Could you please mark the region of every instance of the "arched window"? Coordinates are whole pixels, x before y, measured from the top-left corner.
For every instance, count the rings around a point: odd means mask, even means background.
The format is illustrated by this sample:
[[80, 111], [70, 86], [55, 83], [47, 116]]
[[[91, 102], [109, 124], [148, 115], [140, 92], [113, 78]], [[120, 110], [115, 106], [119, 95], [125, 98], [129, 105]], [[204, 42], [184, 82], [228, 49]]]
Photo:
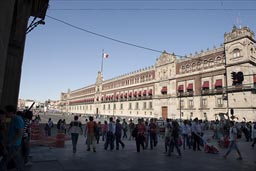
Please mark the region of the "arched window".
[[237, 48], [233, 50], [233, 57], [235, 58], [240, 56], [240, 50]]
[[190, 65], [188, 63], [186, 66], [186, 70], [189, 71], [190, 69]]
[[214, 59], [212, 58], [210, 58], [209, 61], [210, 66], [213, 66], [214, 64]]
[[196, 63], [192, 63], [192, 70], [195, 70], [196, 68]]

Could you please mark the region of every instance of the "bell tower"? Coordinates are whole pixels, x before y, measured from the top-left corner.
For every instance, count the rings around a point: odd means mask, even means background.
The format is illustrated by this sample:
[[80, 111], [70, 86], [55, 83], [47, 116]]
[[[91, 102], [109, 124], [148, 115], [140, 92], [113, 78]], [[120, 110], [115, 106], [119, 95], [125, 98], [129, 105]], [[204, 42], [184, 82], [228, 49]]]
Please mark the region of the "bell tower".
[[227, 82], [228, 87], [242, 84], [245, 85], [251, 84], [253, 80], [253, 76], [252, 75], [256, 73], [256, 54], [255, 41], [254, 32], [252, 31], [247, 27], [238, 28], [234, 26], [231, 32], [229, 33], [225, 33], [224, 37], [225, 49], [226, 60], [227, 74]]
[[256, 109], [256, 98], [255, 89], [256, 81], [255, 77], [256, 73], [256, 50], [254, 32], [247, 27], [238, 28], [234, 27], [230, 33], [225, 33], [224, 38], [225, 48], [226, 66], [225, 64], [226, 70], [226, 74], [228, 97], [228, 109], [232, 109], [233, 114], [231, 119], [237, 119], [241, 121], [244, 119], [252, 121], [256, 115], [255, 107]]

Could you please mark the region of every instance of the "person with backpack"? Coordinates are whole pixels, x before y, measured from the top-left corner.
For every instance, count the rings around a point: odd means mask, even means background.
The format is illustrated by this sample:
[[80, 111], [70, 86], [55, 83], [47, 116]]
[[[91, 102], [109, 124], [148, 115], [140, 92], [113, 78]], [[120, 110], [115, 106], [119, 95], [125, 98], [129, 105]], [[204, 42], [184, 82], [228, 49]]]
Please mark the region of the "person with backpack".
[[74, 121], [71, 121], [70, 125], [69, 123], [68, 133], [71, 134], [71, 137], [73, 149], [73, 153], [76, 153], [77, 146], [77, 142], [78, 140], [79, 134], [82, 135], [83, 131], [82, 127], [82, 123], [79, 121], [78, 120], [78, 116], [74, 116]]
[[230, 142], [228, 150], [224, 156], [222, 156], [226, 159], [229, 154], [233, 148], [236, 149], [237, 152], [239, 156], [237, 159], [240, 160], [242, 160], [242, 156], [238, 147], [237, 142], [237, 128], [235, 126], [233, 121], [230, 122], [230, 127], [229, 134]]

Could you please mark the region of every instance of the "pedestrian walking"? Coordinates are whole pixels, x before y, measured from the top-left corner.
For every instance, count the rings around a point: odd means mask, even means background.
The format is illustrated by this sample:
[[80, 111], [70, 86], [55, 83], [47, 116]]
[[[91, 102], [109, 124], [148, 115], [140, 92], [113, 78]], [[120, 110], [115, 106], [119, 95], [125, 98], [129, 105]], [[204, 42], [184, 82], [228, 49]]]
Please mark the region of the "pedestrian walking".
[[239, 149], [237, 143], [237, 129], [234, 125], [234, 123], [232, 120], [230, 123], [230, 127], [229, 134], [230, 142], [228, 150], [224, 156], [222, 157], [226, 158], [227, 158], [227, 157], [231, 151], [232, 149], [236, 149], [237, 152], [239, 156], [237, 159], [240, 160], [242, 160], [242, 157]]
[[93, 121], [93, 117], [91, 115], [89, 118], [89, 122], [87, 124], [87, 151], [90, 151], [91, 148], [90, 148], [92, 144], [93, 152], [96, 152], [96, 140], [95, 133], [97, 125], [95, 121]]
[[112, 117], [110, 117], [108, 127], [107, 136], [106, 141], [104, 145], [104, 149], [107, 150], [108, 148], [108, 144], [110, 147], [111, 152], [114, 148], [115, 132], [116, 128], [115, 128], [116, 126], [114, 122]]
[[154, 145], [154, 148], [157, 144], [157, 131], [156, 133], [157, 126], [152, 117], [150, 120], [149, 126], [150, 140], [150, 148], [152, 151]]
[[102, 141], [105, 141], [107, 133], [108, 128], [108, 124], [107, 121], [104, 121], [104, 124], [102, 126]]
[[200, 135], [201, 133], [199, 129], [200, 125], [199, 126], [198, 118], [195, 118], [192, 123], [191, 131], [192, 131], [193, 144], [193, 148], [194, 152], [197, 148], [198, 151], [201, 151], [200, 146], [200, 139], [201, 135]]
[[185, 151], [185, 146], [188, 146], [190, 150], [190, 147], [191, 149], [189, 139], [188, 135], [189, 135], [190, 128], [187, 122], [187, 120], [184, 120], [183, 123], [185, 123], [181, 126], [182, 130], [183, 144], [183, 148]]
[[128, 125], [125, 119], [123, 119], [122, 128], [123, 126], [123, 137], [121, 138], [125, 139], [123, 138], [128, 138], [127, 133], [128, 129]]
[[121, 141], [123, 127], [122, 126], [120, 123], [120, 120], [118, 119], [116, 119], [116, 127], [115, 132], [116, 146], [116, 150], [119, 150], [119, 145], [120, 143], [123, 149], [125, 146], [125, 145], [122, 140]]
[[48, 120], [47, 126], [46, 124], [47, 135], [50, 136], [51, 136], [51, 129], [52, 129], [54, 125], [50, 117]]
[[130, 121], [130, 122], [128, 126], [129, 130], [129, 140], [132, 140], [133, 138], [132, 133], [135, 128], [135, 124], [133, 122], [131, 118]]
[[74, 116], [74, 121], [71, 121], [69, 125], [68, 132], [68, 134], [71, 134], [71, 137], [73, 149], [73, 153], [76, 153], [77, 149], [77, 143], [79, 135], [79, 134], [82, 135], [83, 131], [82, 127], [82, 123], [79, 121], [78, 120], [79, 117], [78, 116]]
[[253, 148], [256, 142], [256, 122], [254, 122], [251, 127], [251, 137], [253, 141], [253, 143], [251, 145]]
[[144, 124], [142, 119], [138, 119], [138, 124], [137, 124], [135, 129], [137, 130], [137, 134], [135, 136], [136, 146], [137, 152], [140, 152], [140, 147], [141, 145], [144, 150], [145, 148], [144, 142], [145, 140], [145, 134], [146, 128]]
[[172, 151], [174, 147], [175, 147], [178, 153], [179, 157], [181, 157], [181, 152], [179, 148], [179, 125], [177, 121], [173, 121], [172, 123], [173, 129], [171, 134], [170, 143], [168, 156], [171, 156]]

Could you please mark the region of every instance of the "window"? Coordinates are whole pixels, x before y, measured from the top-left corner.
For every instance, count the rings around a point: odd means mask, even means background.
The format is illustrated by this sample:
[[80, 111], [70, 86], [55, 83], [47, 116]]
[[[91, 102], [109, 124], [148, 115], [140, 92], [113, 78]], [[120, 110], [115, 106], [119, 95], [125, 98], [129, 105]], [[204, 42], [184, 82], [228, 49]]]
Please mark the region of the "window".
[[108, 110], [110, 110], [110, 104], [108, 104]]
[[103, 106], [103, 110], [105, 110], [105, 103]]
[[121, 111], [123, 108], [123, 104], [121, 102], [120, 107]]
[[183, 108], [184, 108], [184, 100], [180, 100], [180, 107]]
[[149, 102], [149, 109], [152, 109], [152, 102]]
[[115, 111], [116, 107], [116, 104], [113, 104], [113, 108]]
[[189, 100], [188, 102], [189, 108], [193, 108], [194, 104], [193, 106], [193, 100]]
[[139, 108], [139, 104], [140, 103], [136, 102], [135, 109], [138, 110]]
[[207, 99], [202, 99], [202, 107], [206, 107], [207, 105]]
[[240, 56], [240, 50], [237, 48], [233, 50], [233, 57], [235, 58]]
[[217, 98], [217, 107], [222, 107], [223, 105], [223, 99], [221, 98]]
[[144, 102], [143, 105], [143, 109], [146, 109], [146, 102]]
[[132, 108], [132, 103], [129, 103], [129, 110], [133, 109]]

